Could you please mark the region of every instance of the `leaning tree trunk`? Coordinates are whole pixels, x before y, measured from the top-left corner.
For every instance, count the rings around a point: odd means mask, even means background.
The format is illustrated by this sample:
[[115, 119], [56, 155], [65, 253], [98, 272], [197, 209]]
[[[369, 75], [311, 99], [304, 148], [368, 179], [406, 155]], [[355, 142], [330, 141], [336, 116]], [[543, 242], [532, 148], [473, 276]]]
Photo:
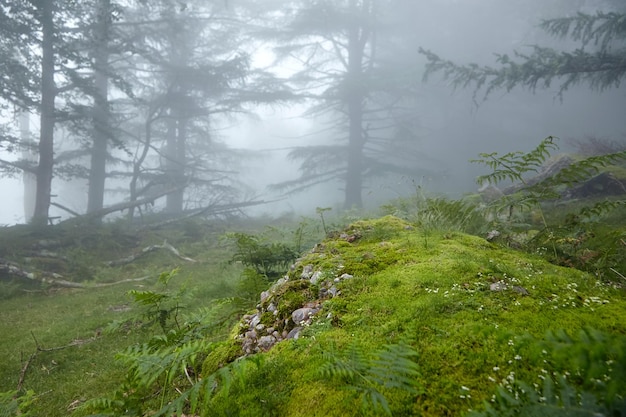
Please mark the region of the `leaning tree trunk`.
[[41, 225], [47, 225], [51, 198], [51, 186], [53, 174], [53, 163], [54, 155], [53, 151], [54, 139], [56, 86], [54, 79], [55, 68], [54, 45], [53, 0], [40, 2], [40, 20], [42, 32], [41, 97], [40, 122], [39, 155], [39, 162], [36, 177], [36, 194], [35, 205], [32, 222]]
[[93, 116], [93, 142], [91, 146], [88, 198], [87, 210], [89, 213], [103, 209], [106, 174], [107, 142], [110, 136], [110, 119], [108, 95], [108, 43], [110, 24], [110, 0], [100, 0], [98, 4], [97, 17], [94, 39], [95, 90]]

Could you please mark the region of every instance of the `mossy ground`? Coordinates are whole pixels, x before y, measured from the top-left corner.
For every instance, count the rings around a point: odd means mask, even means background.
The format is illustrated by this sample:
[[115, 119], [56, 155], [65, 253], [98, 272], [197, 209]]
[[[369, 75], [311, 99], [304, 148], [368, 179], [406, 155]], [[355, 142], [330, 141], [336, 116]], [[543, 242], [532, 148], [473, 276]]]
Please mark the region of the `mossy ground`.
[[[325, 380], [318, 370], [327, 361], [325, 353], [346, 351], [351, 345], [372, 353], [387, 344], [408, 343], [417, 351], [420, 374], [416, 383], [419, 393], [410, 395], [401, 390], [381, 388], [394, 415], [455, 416], [481, 407], [484, 401], [489, 401], [499, 385], [506, 386], [519, 379], [532, 383], [540, 382], [543, 372], [576, 372], [568, 369], [550, 369], [546, 361], [551, 352], [544, 352], [541, 341], [549, 331], [565, 330], [572, 335], [587, 327], [614, 334], [626, 335], [626, 294], [623, 288], [601, 282], [592, 276], [574, 269], [555, 266], [538, 257], [499, 247], [480, 238], [457, 233], [425, 233], [396, 218], [388, 216], [380, 219], [356, 222], [342, 234], [325, 241], [303, 259], [290, 275], [291, 280], [298, 280], [304, 264], [331, 276], [349, 273], [355, 277], [341, 282], [339, 296], [324, 302], [323, 309], [299, 340], [281, 342], [264, 355], [262, 365], [252, 368], [226, 391], [214, 397], [204, 415], [230, 415], [331, 416], [364, 415], [358, 393], [340, 380]], [[213, 370], [218, 357], [233, 350], [223, 348], [208, 355], [205, 371]], [[508, 288], [503, 291], [491, 291], [490, 284], [502, 281]], [[515, 291], [513, 287], [524, 288], [528, 295]]]

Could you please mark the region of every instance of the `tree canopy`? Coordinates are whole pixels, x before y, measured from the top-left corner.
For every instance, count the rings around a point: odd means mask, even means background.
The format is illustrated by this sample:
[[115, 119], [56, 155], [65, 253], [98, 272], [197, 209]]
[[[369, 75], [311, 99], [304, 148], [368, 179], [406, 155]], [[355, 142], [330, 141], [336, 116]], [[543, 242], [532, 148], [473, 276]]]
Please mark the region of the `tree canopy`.
[[424, 77], [439, 72], [456, 87], [475, 87], [475, 97], [482, 90], [485, 98], [494, 91], [503, 89], [508, 92], [518, 86], [534, 92], [538, 88], [550, 88], [553, 82], [559, 82], [558, 94], [560, 98], [572, 85], [585, 84], [598, 91], [619, 87], [626, 76], [626, 12], [599, 12], [595, 14], [578, 13], [574, 16], [544, 20], [539, 27], [553, 37], [562, 39], [567, 38], [578, 43], [579, 47], [570, 51], [560, 51], [553, 48], [533, 45], [529, 54], [515, 51], [512, 58], [509, 54], [496, 54], [497, 67], [476, 64], [460, 65], [452, 61], [443, 59], [433, 52], [420, 47], [420, 52], [425, 55], [428, 61]]

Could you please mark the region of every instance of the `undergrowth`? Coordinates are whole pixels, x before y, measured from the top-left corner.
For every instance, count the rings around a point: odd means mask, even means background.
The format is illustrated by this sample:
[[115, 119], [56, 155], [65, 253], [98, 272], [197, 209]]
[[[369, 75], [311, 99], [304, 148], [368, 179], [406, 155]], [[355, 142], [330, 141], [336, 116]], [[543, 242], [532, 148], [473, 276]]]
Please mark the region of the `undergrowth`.
[[387, 390], [398, 390], [409, 395], [416, 395], [421, 392], [417, 382], [417, 376], [419, 376], [419, 367], [416, 359], [419, 355], [409, 344], [399, 344], [387, 345], [373, 353], [367, 351], [362, 347], [352, 344], [344, 353], [327, 350], [323, 355], [326, 362], [319, 368], [319, 374], [326, 379], [340, 381], [346, 389], [356, 392], [360, 398], [362, 415], [386, 415], [391, 416], [392, 412], [388, 400], [383, 393]]
[[[524, 246], [529, 252], [541, 252], [553, 262], [586, 270], [609, 281], [624, 277], [626, 262], [626, 230], [622, 228], [615, 233], [602, 233], [602, 220], [614, 210], [626, 207], [626, 199], [607, 199], [579, 207], [577, 211], [568, 213], [565, 218], [547, 214], [545, 210], [555, 211], [556, 202], [565, 198], [569, 189], [596, 175], [604, 168], [626, 161], [626, 150], [602, 155], [593, 155], [574, 161], [548, 176], [531, 181], [525, 177], [530, 172], [539, 173], [553, 151], [558, 150], [555, 137], [547, 137], [533, 150], [527, 153], [512, 152], [501, 155], [495, 153], [481, 154], [481, 159], [472, 161], [489, 166], [493, 172], [479, 177], [477, 181], [481, 185], [487, 183], [495, 185], [508, 180], [522, 185], [512, 194], [501, 196], [485, 208], [494, 218], [494, 225], [505, 240]], [[511, 214], [515, 212], [536, 212], [541, 223], [520, 228]], [[603, 236], [609, 242], [592, 239], [597, 235]]]
[[589, 328], [580, 331], [574, 338], [564, 331], [549, 332], [544, 340], [534, 343], [543, 348], [545, 367], [553, 370], [540, 372], [536, 382], [517, 380], [499, 386], [490, 402], [486, 402], [484, 411], [470, 412], [469, 417], [532, 416], [626, 416], [626, 396], [623, 389], [626, 383], [626, 335], [609, 335]]
[[608, 154], [592, 154], [576, 160], [548, 175], [543, 172], [546, 164], [558, 148], [557, 138], [550, 136], [541, 141], [537, 147], [529, 152], [483, 153], [473, 162], [485, 165], [493, 171], [477, 178], [478, 184], [495, 186], [504, 183], [514, 183], [513, 191], [486, 202], [478, 201], [474, 198], [451, 200], [441, 197], [428, 196], [419, 186], [413, 196], [397, 199], [381, 207], [384, 214], [391, 214], [410, 221], [424, 231], [424, 242], [427, 247], [429, 232], [462, 232], [482, 236], [510, 247], [541, 255], [556, 264], [574, 267], [590, 272], [599, 277], [611, 281], [626, 281], [626, 231], [624, 227], [626, 202], [623, 196], [587, 202], [568, 200], [568, 191], [612, 166], [623, 164], [626, 160], [626, 151], [620, 149]]

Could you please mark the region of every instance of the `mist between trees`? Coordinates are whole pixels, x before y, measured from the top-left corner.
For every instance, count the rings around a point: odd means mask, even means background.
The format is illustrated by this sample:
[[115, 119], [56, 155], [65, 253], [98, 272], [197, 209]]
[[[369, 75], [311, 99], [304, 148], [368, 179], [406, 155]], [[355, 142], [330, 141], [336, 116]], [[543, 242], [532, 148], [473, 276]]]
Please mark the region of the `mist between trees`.
[[[279, 203], [257, 209], [275, 213], [332, 204], [348, 208], [377, 203], [421, 186], [439, 193], [456, 194], [472, 190], [477, 171], [466, 163], [480, 152], [531, 148], [548, 134], [579, 141], [591, 137], [624, 142], [625, 89], [621, 83], [626, 72], [626, 7], [621, 0], [511, 0], [348, 0], [340, 1], [210, 0], [103, 0], [69, 1], [4, 0], [0, 2], [0, 167], [6, 207], [24, 195], [24, 219], [37, 224], [88, 214], [96, 223], [109, 214], [134, 218], [146, 212], [163, 211], [173, 215], [222, 207], [247, 207], [279, 199]], [[19, 201], [10, 213], [23, 211]]]

